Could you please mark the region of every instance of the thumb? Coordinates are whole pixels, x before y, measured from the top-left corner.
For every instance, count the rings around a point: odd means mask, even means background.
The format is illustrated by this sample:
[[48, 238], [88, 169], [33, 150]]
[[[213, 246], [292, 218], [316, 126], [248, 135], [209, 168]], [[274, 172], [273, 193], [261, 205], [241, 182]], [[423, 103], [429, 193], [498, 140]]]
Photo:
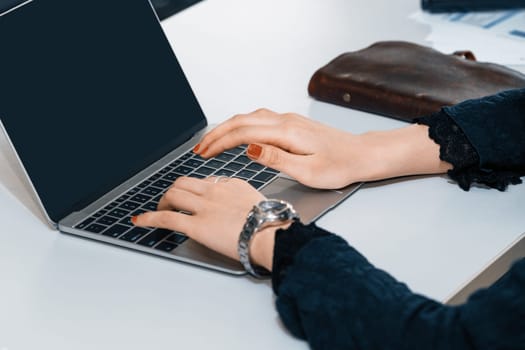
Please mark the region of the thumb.
[[306, 156], [302, 155], [293, 154], [271, 145], [255, 144], [250, 144], [247, 149], [246, 153], [249, 158], [263, 165], [280, 171], [299, 180], [308, 175], [309, 169]]

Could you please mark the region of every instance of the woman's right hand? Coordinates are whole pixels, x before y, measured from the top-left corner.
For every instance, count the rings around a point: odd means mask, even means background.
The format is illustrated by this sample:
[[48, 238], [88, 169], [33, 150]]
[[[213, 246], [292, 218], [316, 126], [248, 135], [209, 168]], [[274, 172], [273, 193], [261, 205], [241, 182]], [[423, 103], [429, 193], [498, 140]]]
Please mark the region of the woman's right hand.
[[296, 114], [278, 114], [266, 109], [261, 109], [247, 115], [237, 115], [217, 127], [206, 135], [194, 151], [205, 158], [212, 157], [226, 150], [242, 144], [250, 144], [246, 154], [253, 160], [264, 165], [278, 170], [296, 179], [300, 182], [311, 187], [329, 189], [341, 188], [360, 179], [359, 173], [363, 166], [357, 153], [360, 148], [359, 138], [349, 133], [328, 126]]
[[355, 182], [376, 180], [406, 175], [443, 173], [452, 167], [439, 159], [439, 147], [428, 135], [428, 126], [414, 124], [399, 129], [371, 132], [357, 135], [324, 125], [308, 118], [293, 113], [279, 114], [266, 109], [261, 109], [248, 114], [235, 116], [221, 124], [204, 136], [199, 145], [195, 147], [194, 152], [206, 158], [215, 156], [228, 149], [244, 144], [249, 144], [247, 154], [253, 160], [264, 165], [278, 170], [294, 178], [305, 185], [316, 188], [333, 189], [341, 188]]

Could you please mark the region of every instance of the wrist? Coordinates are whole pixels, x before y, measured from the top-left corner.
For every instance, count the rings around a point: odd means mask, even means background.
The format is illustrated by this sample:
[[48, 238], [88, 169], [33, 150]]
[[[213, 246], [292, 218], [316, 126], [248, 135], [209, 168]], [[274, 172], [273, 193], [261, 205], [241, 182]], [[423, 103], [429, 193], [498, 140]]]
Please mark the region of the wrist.
[[360, 176], [360, 181], [370, 181], [409, 175], [444, 173], [452, 167], [449, 163], [443, 161], [439, 158], [440, 146], [433, 141], [428, 135], [428, 127], [424, 125], [419, 125], [415, 124], [399, 129], [384, 131], [369, 132], [359, 136], [364, 157], [362, 156], [364, 164], [359, 167], [364, 170]]
[[287, 229], [291, 224], [291, 222], [282, 225], [276, 226], [268, 227], [256, 233], [252, 239], [250, 246], [250, 255], [252, 263], [259, 266], [263, 267], [269, 271], [272, 271], [276, 231], [280, 229]]

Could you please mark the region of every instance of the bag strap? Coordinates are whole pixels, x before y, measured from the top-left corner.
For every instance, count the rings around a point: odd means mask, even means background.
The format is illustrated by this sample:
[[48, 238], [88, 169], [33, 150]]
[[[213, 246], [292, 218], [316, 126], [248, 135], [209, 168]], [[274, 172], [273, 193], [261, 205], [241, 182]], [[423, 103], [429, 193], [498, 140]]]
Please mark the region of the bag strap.
[[467, 50], [464, 50], [460, 51], [456, 51], [452, 54], [455, 56], [461, 57], [465, 59], [473, 61], [477, 61], [476, 57], [475, 56], [472, 51]]

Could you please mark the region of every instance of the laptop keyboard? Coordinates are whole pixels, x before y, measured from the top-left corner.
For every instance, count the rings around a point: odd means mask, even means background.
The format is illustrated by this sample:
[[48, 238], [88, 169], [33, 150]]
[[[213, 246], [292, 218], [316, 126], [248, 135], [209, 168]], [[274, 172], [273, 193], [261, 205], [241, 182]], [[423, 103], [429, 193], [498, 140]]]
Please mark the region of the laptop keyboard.
[[204, 159], [190, 151], [149, 177], [149, 178], [131, 189], [121, 196], [74, 227], [78, 229], [151, 248], [170, 253], [188, 239], [184, 234], [164, 229], [135, 227], [130, 221], [131, 217], [149, 211], [155, 211], [161, 197], [178, 177], [185, 176], [200, 178], [211, 176], [224, 176], [245, 179], [257, 190], [276, 177], [278, 171], [251, 161], [245, 154], [246, 146], [240, 146], [233, 149], [226, 151], [211, 159]]

